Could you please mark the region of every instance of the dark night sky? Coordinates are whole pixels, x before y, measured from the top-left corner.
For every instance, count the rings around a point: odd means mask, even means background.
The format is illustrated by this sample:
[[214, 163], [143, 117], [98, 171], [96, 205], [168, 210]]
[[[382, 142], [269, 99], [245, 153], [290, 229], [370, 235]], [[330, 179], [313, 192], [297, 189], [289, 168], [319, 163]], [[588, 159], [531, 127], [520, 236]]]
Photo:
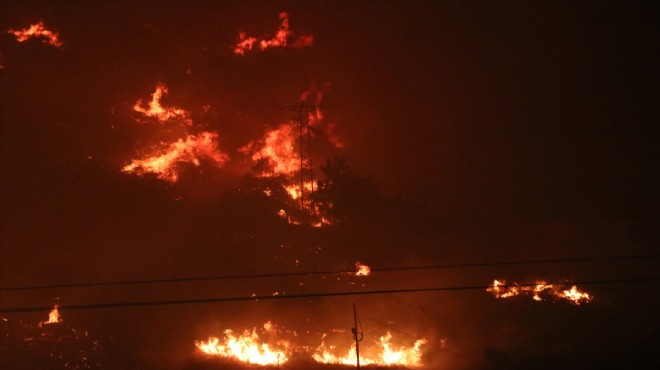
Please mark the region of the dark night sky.
[[[649, 2], [317, 1], [291, 2], [240, 1], [230, 2], [3, 1], [0, 5], [0, 41], [1, 205], [0, 286], [12, 286], [247, 273], [349, 269], [357, 259], [376, 267], [441, 263], [652, 254], [658, 253], [658, 42], [657, 14]], [[450, 350], [464, 354], [463, 358], [432, 350], [427, 353], [429, 368], [570, 368], [629, 363], [654, 368], [649, 346], [659, 335], [655, 285], [606, 285], [590, 288], [599, 299], [586, 306], [496, 300], [484, 291], [355, 298], [365, 313], [435, 341], [446, 339]], [[319, 138], [313, 158], [318, 164], [331, 157], [346, 157], [357, 174], [374, 176], [382, 204], [351, 224], [334, 225], [320, 230], [281, 224], [267, 206], [238, 194], [251, 163], [236, 150], [291, 116], [278, 106], [295, 103], [313, 81], [333, 84], [323, 99], [324, 112], [347, 146], [338, 150]], [[69, 323], [89, 328], [108, 340], [109, 368], [184, 368], [194, 353], [193, 341], [226, 328], [243, 329], [271, 319], [300, 330], [350, 327], [350, 298], [294, 301], [62, 312]], [[172, 133], [135, 123], [132, 105], [150, 95], [159, 81], [170, 87], [166, 102], [190, 110], [197, 127], [219, 132], [220, 148], [233, 158], [226, 167], [186, 171], [176, 185], [119, 172], [143, 146]], [[307, 276], [302, 289], [297, 280], [222, 282], [187, 285], [2, 292], [2, 307], [79, 303], [264, 294], [286, 289], [291, 294], [352, 289], [351, 278], [319, 280]], [[657, 277], [657, 259], [631, 261], [455, 270], [369, 278], [366, 289], [483, 284], [498, 276], [527, 282], [534, 279], [612, 279], [626, 277]], [[291, 29], [315, 35], [313, 47], [270, 49], [238, 56], [230, 51], [240, 30], [257, 36], [275, 32], [280, 11], [289, 12]], [[60, 35], [62, 50], [34, 40], [20, 43], [4, 30], [22, 28], [41, 20]], [[9, 318], [38, 321], [42, 314], [7, 314]]]

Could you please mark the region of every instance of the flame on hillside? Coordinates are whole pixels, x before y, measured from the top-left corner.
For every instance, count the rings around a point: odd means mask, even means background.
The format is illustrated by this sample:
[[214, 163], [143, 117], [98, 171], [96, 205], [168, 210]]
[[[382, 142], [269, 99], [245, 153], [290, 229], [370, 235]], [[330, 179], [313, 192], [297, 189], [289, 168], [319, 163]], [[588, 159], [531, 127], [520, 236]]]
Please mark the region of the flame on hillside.
[[180, 169], [180, 164], [185, 163], [189, 163], [199, 167], [204, 160], [213, 164], [217, 167], [222, 167], [229, 160], [229, 156], [225, 153], [219, 150], [217, 139], [219, 134], [212, 132], [203, 132], [197, 135], [189, 135], [184, 139], [180, 139], [172, 143], [163, 143], [151, 154], [139, 159], [135, 159], [129, 164], [122, 168], [123, 172], [142, 176], [146, 174], [155, 174], [159, 179], [173, 183], [178, 180]]
[[161, 99], [168, 93], [168, 89], [166, 85], [162, 83], [158, 83], [155, 90], [151, 95], [151, 100], [145, 104], [142, 99], [138, 100], [135, 104], [132, 109], [137, 112], [142, 114], [147, 117], [155, 118], [162, 123], [172, 120], [180, 120], [188, 125], [192, 125], [192, 121], [188, 118], [188, 114], [184, 109], [173, 107], [164, 107], [161, 103]]
[[279, 17], [281, 23], [274, 36], [270, 38], [257, 39], [257, 37], [249, 36], [244, 32], [240, 32], [238, 40], [236, 44], [233, 48], [233, 52], [237, 55], [245, 55], [246, 52], [253, 50], [257, 45], [259, 50], [263, 50], [275, 47], [292, 47], [296, 48], [312, 46], [313, 42], [313, 35], [300, 35], [296, 36], [294, 32], [290, 30], [289, 21], [289, 15], [285, 12], [280, 12]]
[[[270, 344], [261, 340], [255, 327], [252, 331], [248, 330], [244, 331], [242, 335], [235, 336], [231, 329], [224, 330], [224, 338], [210, 337], [205, 341], [196, 341], [195, 344], [199, 350], [208, 355], [217, 356], [251, 364], [264, 365], [280, 365], [286, 363], [289, 359], [289, 343], [286, 341], [278, 341], [274, 344]], [[274, 330], [272, 323], [269, 321], [263, 325], [265, 331], [270, 332]]]
[[[376, 353], [369, 355], [368, 351], [366, 356], [363, 354], [365, 349], [361, 345], [360, 364], [366, 366], [370, 365], [385, 366], [409, 366], [413, 367], [422, 366], [422, 355], [421, 346], [428, 342], [426, 339], [420, 339], [415, 341], [412, 347], [407, 347], [403, 346], [395, 349], [391, 342], [392, 336], [390, 332], [383, 336], [379, 340], [374, 342], [380, 347]], [[345, 355], [336, 355], [336, 346], [328, 346], [323, 341], [313, 354], [312, 358], [317, 362], [325, 364], [337, 364], [354, 366], [357, 361], [355, 347], [353, 344]]]
[[33, 24], [26, 28], [19, 30], [9, 29], [7, 32], [14, 35], [18, 42], [24, 42], [32, 38], [40, 38], [43, 42], [59, 48], [64, 44], [59, 40], [58, 33], [52, 31], [45, 28], [43, 23], [41, 20], [39, 23]]
[[61, 323], [61, 317], [59, 313], [58, 307], [60, 306], [56, 305], [51, 309], [49, 313], [48, 320], [40, 323], [39, 325], [54, 324]]
[[259, 177], [271, 177], [280, 175], [291, 176], [300, 168], [300, 157], [296, 148], [296, 138], [295, 127], [293, 123], [280, 124], [278, 127], [267, 131], [261, 139], [253, 140], [239, 149], [239, 152], [250, 155], [253, 161], [263, 163], [263, 167], [257, 175]]
[[507, 285], [505, 280], [494, 280], [493, 284], [486, 290], [491, 293], [497, 298], [508, 298], [521, 295], [531, 295], [535, 301], [544, 301], [549, 297], [555, 299], [563, 299], [575, 305], [579, 305], [583, 303], [589, 303], [593, 297], [588, 294], [579, 290], [574, 285], [570, 289], [566, 289], [541, 281], [537, 281], [535, 285], [519, 285], [515, 283], [511, 285]]
[[[266, 366], [280, 366], [291, 360], [292, 354], [309, 356], [314, 361], [325, 364], [356, 365], [356, 357], [354, 344], [344, 355], [339, 355], [336, 346], [326, 344], [327, 334], [322, 334], [321, 343], [318, 347], [311, 347], [280, 339], [281, 330], [269, 320], [260, 328], [255, 327], [237, 336], [231, 329], [224, 330], [224, 336], [220, 338], [213, 336], [203, 341], [195, 341], [196, 348], [202, 353], [206, 355], [244, 363]], [[416, 367], [422, 365], [422, 355], [421, 346], [428, 342], [425, 338], [417, 340], [410, 346], [397, 346], [392, 343], [393, 335], [389, 332], [370, 343], [365, 343], [360, 346], [360, 361], [361, 365], [394, 366], [409, 366]], [[284, 331], [295, 338], [298, 334], [294, 331]], [[332, 332], [344, 332], [334, 330]]]

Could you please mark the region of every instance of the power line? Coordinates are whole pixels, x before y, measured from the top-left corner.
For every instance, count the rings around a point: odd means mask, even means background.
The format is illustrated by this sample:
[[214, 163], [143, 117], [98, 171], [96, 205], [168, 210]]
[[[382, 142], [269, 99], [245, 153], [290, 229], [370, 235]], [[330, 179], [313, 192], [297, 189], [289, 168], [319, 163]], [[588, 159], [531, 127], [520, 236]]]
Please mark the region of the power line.
[[[258, 274], [227, 275], [194, 277], [150, 279], [148, 280], [134, 280], [56, 284], [35, 285], [31, 285], [11, 287], [0, 287], [0, 291], [12, 291], [46, 289], [63, 288], [71, 288], [126, 285], [139, 285], [186, 282], [205, 281], [240, 279], [251, 279], [281, 277], [306, 276], [340, 274], [350, 274], [355, 273], [355, 270], [326, 270], [324, 271], [289, 272]], [[434, 269], [455, 268], [465, 268], [516, 265], [535, 264], [566, 263], [572, 262], [609, 261], [659, 258], [660, 254], [651, 254], [647, 255], [636, 255], [620, 256], [573, 258], [533, 260], [524, 260], [468, 263], [450, 264], [441, 264], [399, 267], [371, 268], [371, 272], [383, 272], [406, 271]]]
[[[194, 304], [235, 302], [248, 301], [315, 298], [350, 296], [415, 293], [445, 291], [481, 290], [491, 287], [491, 285], [474, 285], [470, 286], [439, 287], [425, 288], [395, 289], [344, 292], [308, 293], [304, 294], [282, 295], [227, 297], [154, 301], [113, 302], [109, 303], [80, 304], [76, 305], [59, 305], [58, 310], [82, 310], [93, 309], [138, 307], [171, 305]], [[583, 285], [606, 284], [618, 284], [647, 283], [660, 282], [660, 277], [656, 278], [635, 278], [555, 282], [547, 283], [550, 284]], [[35, 306], [31, 307], [0, 308], [0, 313], [34, 312], [51, 310], [52, 306]], [[507, 287], [536, 286], [538, 283], [526, 283], [522, 284], [503, 284], [499, 287]]]

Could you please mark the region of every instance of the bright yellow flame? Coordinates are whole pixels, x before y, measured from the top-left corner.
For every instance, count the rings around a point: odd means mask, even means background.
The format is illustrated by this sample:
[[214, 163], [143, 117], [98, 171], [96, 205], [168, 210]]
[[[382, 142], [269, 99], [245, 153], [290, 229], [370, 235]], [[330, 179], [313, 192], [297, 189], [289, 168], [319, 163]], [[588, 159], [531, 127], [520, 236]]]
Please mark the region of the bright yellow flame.
[[13, 34], [18, 42], [23, 42], [31, 38], [42, 38], [44, 43], [52, 45], [56, 47], [62, 47], [63, 43], [58, 39], [58, 33], [49, 30], [44, 27], [43, 22], [40, 21], [36, 24], [32, 24], [27, 28], [20, 30], [9, 29], [7, 33]]
[[369, 266], [361, 263], [362, 262], [358, 261], [355, 264], [356, 270], [355, 275], [358, 276], [369, 276], [371, 272], [371, 270]]
[[203, 159], [207, 159], [214, 163], [219, 167], [223, 166], [225, 162], [229, 160], [229, 156], [225, 153], [219, 150], [217, 140], [218, 134], [213, 132], [203, 132], [198, 135], [189, 135], [184, 139], [180, 139], [172, 144], [166, 144], [154, 154], [141, 159], [135, 159], [129, 164], [123, 167], [122, 171], [126, 173], [132, 173], [141, 176], [148, 173], [156, 174], [159, 179], [173, 183], [178, 180], [179, 172], [178, 164], [182, 162], [192, 163], [196, 166], [200, 166]]
[[[389, 331], [385, 336], [380, 337], [380, 339], [377, 343], [379, 347], [379, 352], [373, 355], [365, 355], [361, 352], [360, 359], [360, 364], [366, 366], [370, 365], [387, 366], [409, 366], [416, 367], [422, 365], [422, 357], [421, 346], [428, 341], [425, 339], [420, 339], [414, 342], [412, 347], [401, 347], [396, 351], [391, 343], [392, 336]], [[323, 342], [316, 350], [311, 357], [317, 362], [327, 364], [332, 364], [355, 365], [357, 360], [356, 356], [355, 345], [352, 345], [345, 356], [339, 356], [334, 353], [336, 346], [327, 346]]]
[[[206, 341], [195, 342], [195, 345], [203, 352], [209, 355], [224, 357], [240, 361], [246, 363], [262, 365], [280, 365], [288, 362], [288, 342], [279, 342], [278, 346], [284, 349], [275, 349], [270, 345], [260, 341], [255, 328], [251, 332], [247, 330], [240, 336], [234, 336], [232, 330], [228, 330], [224, 331], [225, 337], [223, 341], [216, 337], [211, 337]], [[272, 330], [272, 323], [268, 322], [263, 326], [268, 330]]]
[[162, 123], [171, 120], [176, 119], [181, 120], [188, 125], [192, 124], [191, 120], [187, 118], [188, 114], [185, 110], [173, 107], [163, 107], [160, 100], [168, 93], [168, 89], [165, 84], [159, 83], [156, 87], [156, 89], [152, 95], [151, 101], [147, 102], [146, 107], [141, 99], [137, 101], [133, 107], [133, 110], [142, 114], [148, 117], [155, 118]]

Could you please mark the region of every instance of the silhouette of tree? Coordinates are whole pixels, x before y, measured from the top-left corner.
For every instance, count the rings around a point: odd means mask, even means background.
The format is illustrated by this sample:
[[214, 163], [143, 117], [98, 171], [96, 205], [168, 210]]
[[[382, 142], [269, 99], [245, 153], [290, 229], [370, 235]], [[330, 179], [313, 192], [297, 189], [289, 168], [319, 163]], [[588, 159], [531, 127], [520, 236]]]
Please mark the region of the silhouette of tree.
[[373, 208], [378, 199], [376, 192], [376, 186], [371, 176], [358, 176], [352, 171], [345, 158], [335, 158], [327, 160], [325, 164], [320, 167], [325, 177], [318, 180], [318, 189], [315, 195], [315, 201], [323, 215], [335, 221], [341, 221], [363, 215]]

